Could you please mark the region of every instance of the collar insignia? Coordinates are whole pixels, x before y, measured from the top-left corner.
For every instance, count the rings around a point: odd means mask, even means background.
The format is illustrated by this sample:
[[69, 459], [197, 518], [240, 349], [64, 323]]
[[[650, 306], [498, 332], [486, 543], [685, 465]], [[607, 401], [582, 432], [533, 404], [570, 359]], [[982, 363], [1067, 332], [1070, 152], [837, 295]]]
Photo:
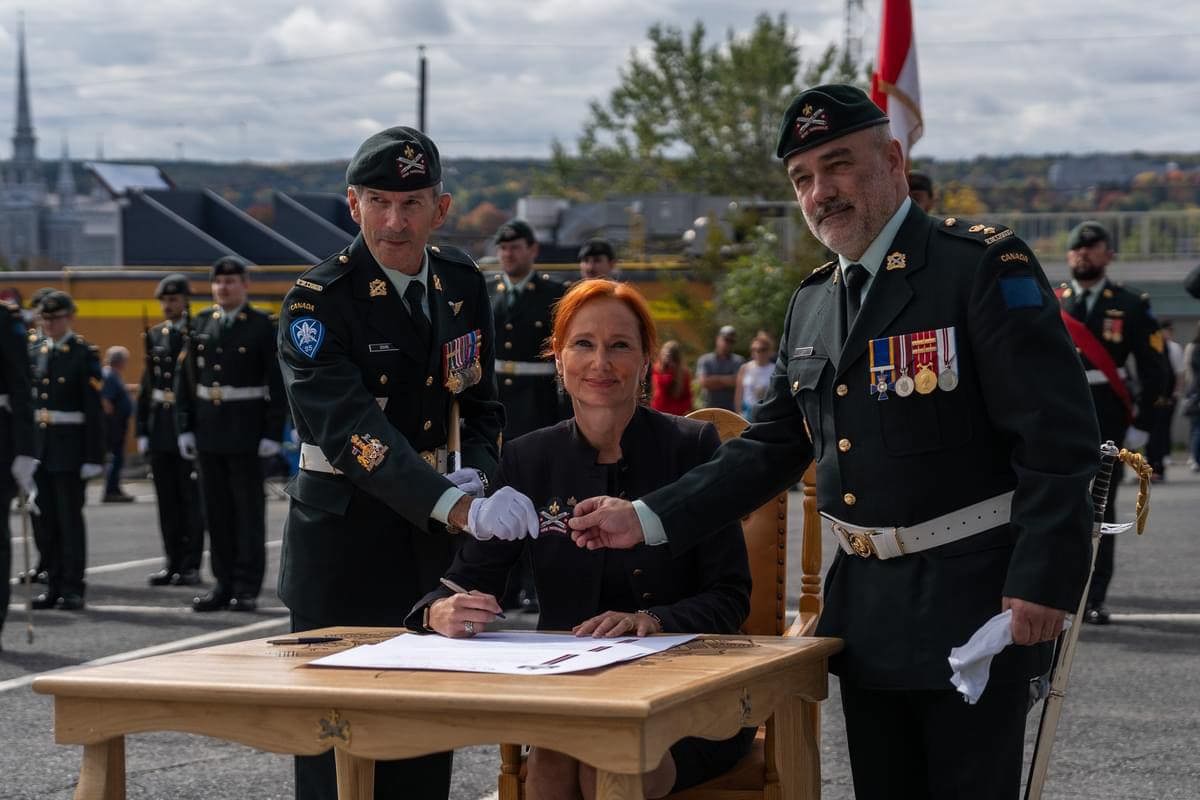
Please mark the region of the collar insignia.
[[369, 297], [376, 297], [385, 296], [388, 294], [386, 281], [382, 279], [374, 279], [369, 284]]
[[898, 251], [888, 255], [886, 261], [886, 271], [905, 269], [907, 265], [906, 260], [906, 255]]

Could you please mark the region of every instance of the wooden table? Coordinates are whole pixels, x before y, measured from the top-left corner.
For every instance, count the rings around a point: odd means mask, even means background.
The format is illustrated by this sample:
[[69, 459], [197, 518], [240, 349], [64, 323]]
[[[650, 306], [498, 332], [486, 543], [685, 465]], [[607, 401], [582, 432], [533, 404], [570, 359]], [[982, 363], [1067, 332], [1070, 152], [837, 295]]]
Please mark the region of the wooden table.
[[125, 797], [124, 735], [155, 731], [179, 731], [216, 737], [272, 752], [313, 755], [334, 748], [341, 800], [372, 800], [374, 760], [408, 757], [477, 744], [516, 742], [556, 748], [598, 768], [598, 798], [641, 798], [640, 773], [657, 764], [670, 745], [687, 734], [721, 739], [776, 714], [779, 733], [774, 744], [788, 798], [818, 798], [820, 791], [819, 748], [811, 733], [819, 702], [827, 695], [826, 659], [842, 646], [836, 639], [756, 637], [706, 637], [662, 654], [592, 672], [552, 676], [519, 676], [423, 671], [380, 671], [305, 667], [307, 661], [354, 644], [378, 642], [403, 631], [398, 629], [330, 628], [312, 633], [344, 635], [344, 643], [293, 647], [269, 646], [261, 639], [64, 672], [36, 679], [33, 690], [54, 696], [56, 742], [85, 746], [76, 800], [118, 800]]

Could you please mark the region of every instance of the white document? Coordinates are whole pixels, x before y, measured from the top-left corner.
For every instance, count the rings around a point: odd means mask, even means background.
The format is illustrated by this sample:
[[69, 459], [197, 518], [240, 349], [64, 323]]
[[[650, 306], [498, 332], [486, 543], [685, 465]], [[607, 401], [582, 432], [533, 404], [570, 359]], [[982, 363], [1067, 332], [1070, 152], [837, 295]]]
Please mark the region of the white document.
[[383, 669], [435, 670], [525, 675], [562, 674], [599, 668], [661, 652], [696, 638], [695, 634], [600, 639], [559, 634], [545, 634], [522, 631], [483, 632], [472, 638], [452, 639], [436, 635], [404, 634], [380, 643], [356, 647], [309, 662], [310, 666]]

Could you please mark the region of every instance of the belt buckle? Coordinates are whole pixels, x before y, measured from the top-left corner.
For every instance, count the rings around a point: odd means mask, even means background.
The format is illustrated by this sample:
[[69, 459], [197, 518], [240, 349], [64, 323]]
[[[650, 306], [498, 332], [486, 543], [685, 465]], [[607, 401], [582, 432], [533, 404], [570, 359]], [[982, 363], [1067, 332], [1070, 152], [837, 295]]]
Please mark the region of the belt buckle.
[[854, 554], [865, 559], [874, 556], [878, 556], [871, 536], [879, 531], [871, 530], [865, 532], [853, 531], [839, 524], [833, 526], [836, 532], [847, 543]]
[[163, 402], [168, 403], [174, 403], [175, 399], [175, 394], [173, 390], [163, 390]]
[[427, 450], [425, 451], [421, 451], [420, 455], [431, 468], [437, 469], [437, 456], [436, 451]]
[[40, 424], [47, 425], [51, 422], [51, 414], [49, 408], [41, 408], [37, 410], [37, 420]]
[[515, 375], [517, 371], [517, 366], [516, 362], [510, 361], [505, 361], [501, 370], [502, 374]]
[[219, 404], [223, 398], [222, 389], [220, 385], [215, 385], [209, 388], [209, 399], [215, 404]]

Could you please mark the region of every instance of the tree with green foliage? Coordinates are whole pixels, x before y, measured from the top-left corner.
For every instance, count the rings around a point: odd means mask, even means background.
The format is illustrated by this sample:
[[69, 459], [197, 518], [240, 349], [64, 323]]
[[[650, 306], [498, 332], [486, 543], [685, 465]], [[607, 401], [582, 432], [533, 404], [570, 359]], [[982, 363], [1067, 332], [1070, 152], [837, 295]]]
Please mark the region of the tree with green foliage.
[[788, 184], [774, 154], [779, 123], [789, 102], [806, 86], [829, 81], [855, 81], [855, 66], [832, 44], [812, 63], [802, 64], [799, 47], [782, 14], [775, 18], [761, 13], [748, 33], [741, 36], [730, 30], [721, 44], [708, 43], [704, 25], [698, 21], [686, 35], [681, 29], [656, 24], [649, 29], [650, 53], [645, 58], [633, 52], [606, 104], [593, 100], [574, 156], [559, 142], [553, 146], [552, 171], [541, 180], [537, 190], [578, 200], [597, 199], [616, 194], [673, 191], [752, 197], [789, 198]]

